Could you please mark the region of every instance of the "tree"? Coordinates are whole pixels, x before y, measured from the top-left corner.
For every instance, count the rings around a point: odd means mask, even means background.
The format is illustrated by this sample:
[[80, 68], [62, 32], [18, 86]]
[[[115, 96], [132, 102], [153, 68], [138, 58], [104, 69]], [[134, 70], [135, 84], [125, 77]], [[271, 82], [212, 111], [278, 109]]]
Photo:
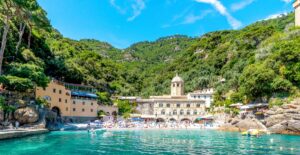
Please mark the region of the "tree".
[[102, 104], [107, 105], [111, 105], [112, 102], [110, 98], [111, 97], [109, 93], [107, 92], [98, 92], [96, 93], [98, 97], [98, 99]]
[[239, 80], [240, 89], [241, 93], [251, 100], [258, 98], [266, 97], [270, 97], [272, 93], [273, 90], [272, 85], [273, 80], [276, 76], [274, 71], [273, 70], [268, 68], [262, 64], [254, 64], [249, 66], [243, 71], [243, 72]]

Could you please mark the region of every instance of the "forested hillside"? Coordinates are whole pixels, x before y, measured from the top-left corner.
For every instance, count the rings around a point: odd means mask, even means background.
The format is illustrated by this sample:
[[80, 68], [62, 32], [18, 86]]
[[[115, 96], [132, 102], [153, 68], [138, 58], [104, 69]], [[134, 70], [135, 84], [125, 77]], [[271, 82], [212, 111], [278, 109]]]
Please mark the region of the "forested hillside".
[[[231, 103], [241, 101], [249, 102], [259, 99], [268, 99], [272, 97], [281, 97], [294, 96], [298, 94], [300, 83], [300, 29], [293, 26], [294, 18], [293, 13], [283, 17], [255, 23], [240, 30], [222, 31], [208, 33], [198, 38], [194, 38], [178, 35], [161, 38], [153, 42], [143, 42], [137, 43], [124, 50], [115, 48], [107, 43], [87, 39], [78, 41], [66, 38], [51, 26], [46, 16], [46, 12], [41, 8], [35, 0], [22, 1], [10, 0], [3, 0], [0, 5], [1, 20], [0, 24], [1, 30], [1, 54], [4, 53], [1, 81], [8, 90], [26, 91], [32, 89], [36, 86], [46, 86], [50, 78], [55, 78], [66, 82], [87, 84], [112, 94], [123, 95], [136, 95], [145, 96], [169, 93], [170, 81], [177, 71], [186, 81], [186, 91], [210, 87], [215, 87], [217, 91], [215, 96], [216, 104]], [[230, 98], [225, 101], [225, 96]], [[220, 82], [221, 78], [226, 81]]]

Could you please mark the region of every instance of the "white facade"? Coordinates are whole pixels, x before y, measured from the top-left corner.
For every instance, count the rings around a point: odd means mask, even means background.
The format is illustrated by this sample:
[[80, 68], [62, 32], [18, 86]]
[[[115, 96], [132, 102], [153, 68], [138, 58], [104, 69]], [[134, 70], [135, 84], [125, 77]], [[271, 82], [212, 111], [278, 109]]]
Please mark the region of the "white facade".
[[188, 93], [187, 98], [191, 100], [195, 100], [200, 99], [205, 101], [205, 104], [207, 108], [210, 107], [213, 102], [213, 95], [214, 91], [211, 87], [210, 89], [205, 89], [197, 91], [190, 93]]
[[300, 26], [300, 0], [296, 0], [293, 5], [293, 6], [295, 10], [295, 24], [296, 26]]
[[184, 95], [184, 81], [177, 75], [172, 79], [171, 86], [171, 91], [170, 95], [158, 96], [152, 96], [148, 99], [137, 99], [138, 106], [136, 110], [141, 113], [141, 117], [147, 119], [147, 118], [168, 121], [195, 121], [198, 117], [206, 115], [206, 107], [207, 109], [206, 101], [209, 105], [212, 101], [211, 98], [213, 90], [209, 90], [206, 92], [208, 97], [206, 100], [204, 97], [196, 98], [191, 98], [192, 94]]

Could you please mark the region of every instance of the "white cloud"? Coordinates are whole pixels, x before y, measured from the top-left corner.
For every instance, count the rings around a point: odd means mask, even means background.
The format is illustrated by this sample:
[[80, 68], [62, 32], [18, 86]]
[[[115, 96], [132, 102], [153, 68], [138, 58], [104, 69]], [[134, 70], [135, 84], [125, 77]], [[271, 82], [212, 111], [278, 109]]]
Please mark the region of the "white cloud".
[[[109, 1], [112, 7], [113, 6], [117, 11], [118, 9], [118, 12], [122, 14], [126, 14], [128, 10], [132, 9], [132, 14], [128, 19], [127, 17], [127, 21], [132, 21], [136, 18], [141, 14], [142, 10], [144, 10], [146, 6], [144, 0], [134, 0], [127, 2], [125, 2], [125, 7], [121, 7], [121, 6], [116, 4], [116, 0], [109, 0]], [[129, 6], [130, 4], [130, 9], [126, 6]]]
[[144, 0], [135, 0], [135, 3], [131, 5], [131, 6], [133, 10], [133, 15], [126, 20], [131, 21], [132, 21], [141, 14], [142, 10], [145, 8], [145, 4]]
[[266, 18], [264, 20], [274, 19], [282, 17], [287, 15], [289, 13], [286, 12], [282, 12], [284, 13], [279, 13], [270, 15]]
[[286, 3], [289, 3], [293, 0], [280, 0]]
[[203, 11], [200, 15], [191, 14], [187, 15], [182, 23], [183, 24], [192, 24], [196, 22], [197, 21], [202, 19], [210, 13], [213, 11], [210, 10], [205, 10], [207, 11]]
[[233, 29], [237, 29], [241, 27], [242, 25], [242, 23], [236, 19], [229, 13], [224, 5], [218, 0], [194, 0], [200, 3], [206, 3], [210, 4], [216, 8], [216, 9], [219, 13], [227, 18], [227, 20]]
[[255, 0], [244, 0], [242, 1], [241, 1], [237, 3], [235, 3], [231, 5], [231, 9], [232, 11], [236, 11], [240, 10], [253, 3]]
[[110, 4], [120, 12], [121, 14], [125, 14], [126, 12], [126, 10], [121, 8], [120, 6], [116, 4], [115, 0], [110, 0]]

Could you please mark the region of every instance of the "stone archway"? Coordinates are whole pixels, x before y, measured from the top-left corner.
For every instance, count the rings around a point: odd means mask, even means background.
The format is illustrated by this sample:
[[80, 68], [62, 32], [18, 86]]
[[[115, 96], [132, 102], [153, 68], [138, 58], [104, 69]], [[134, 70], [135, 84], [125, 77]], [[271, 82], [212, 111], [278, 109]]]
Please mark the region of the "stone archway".
[[178, 121], [174, 118], [170, 118], [169, 121], [174, 122]]
[[162, 118], [158, 118], [157, 117], [156, 122], [164, 122], [166, 121]]
[[56, 107], [52, 107], [51, 111], [55, 112], [58, 117], [62, 116], [61, 115], [61, 111], [58, 107], [54, 106]]
[[189, 122], [187, 123], [193, 122], [191, 120], [187, 118], [183, 118], [182, 120], [181, 118], [181, 122]]

